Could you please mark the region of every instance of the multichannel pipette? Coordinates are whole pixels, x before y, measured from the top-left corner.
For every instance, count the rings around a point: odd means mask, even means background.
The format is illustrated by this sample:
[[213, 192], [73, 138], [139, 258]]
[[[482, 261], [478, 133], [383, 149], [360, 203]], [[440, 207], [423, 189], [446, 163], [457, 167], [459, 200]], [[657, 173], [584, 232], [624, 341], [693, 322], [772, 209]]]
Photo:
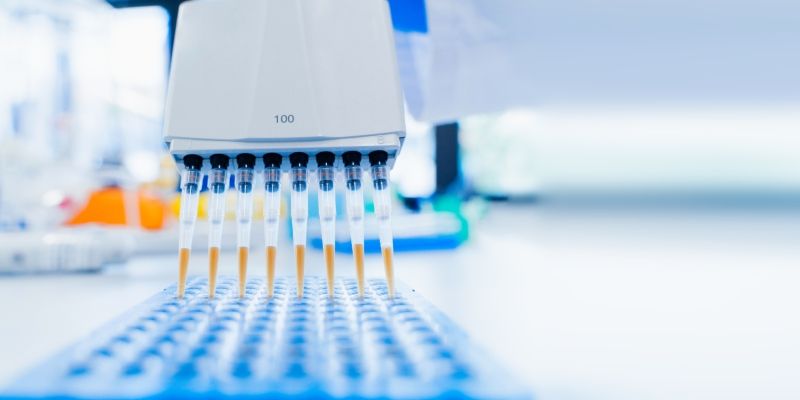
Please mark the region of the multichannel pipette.
[[[210, 296], [214, 294], [224, 212], [228, 160], [235, 159], [238, 183], [245, 183], [248, 176], [251, 156], [264, 161], [267, 271], [270, 296], [275, 278], [281, 172], [290, 172], [291, 192], [291, 213], [298, 278], [298, 294], [302, 295], [306, 245], [308, 167], [319, 170], [321, 188], [331, 184], [331, 190], [320, 190], [322, 231], [333, 231], [335, 203], [332, 174], [336, 167], [330, 166], [331, 153], [343, 157], [348, 175], [347, 206], [361, 294], [364, 286], [364, 211], [360, 160], [377, 150], [387, 154], [385, 164], [391, 167], [401, 149], [405, 135], [405, 115], [390, 10], [386, 1], [343, 0], [346, 6], [331, 7], [328, 0], [305, 0], [302, 6], [283, 0], [195, 0], [182, 3], [177, 20], [163, 130], [171, 154], [180, 162], [181, 172], [198, 182], [191, 193], [185, 189], [181, 225], [181, 271], [184, 276], [188, 265], [191, 230], [196, 209], [196, 193], [200, 188], [200, 166], [205, 173], [211, 160], [209, 216]], [[246, 267], [249, 194], [240, 188], [237, 223], [242, 284]], [[329, 275], [333, 275], [332, 236], [324, 232]], [[219, 55], [229, 62], [210, 62], [209, 54]], [[290, 157], [291, 168], [281, 167], [281, 158]]]
[[275, 153], [269, 153], [264, 155], [263, 159], [265, 168], [264, 171], [264, 203], [263, 207], [266, 251], [267, 275], [267, 288], [269, 297], [273, 296], [278, 237], [281, 198], [280, 191], [281, 170], [282, 156]]
[[192, 245], [193, 234], [198, 212], [198, 203], [200, 187], [202, 180], [202, 175], [201, 170], [203, 162], [203, 158], [196, 155], [188, 155], [183, 158], [184, 168], [181, 179], [181, 195], [179, 225], [179, 262], [178, 297], [182, 298], [184, 294]]
[[387, 164], [388, 154], [383, 150], [371, 152], [369, 155], [373, 185], [373, 200], [376, 217], [377, 215], [379, 226], [379, 238], [384, 264], [389, 294], [390, 298], [394, 296], [393, 246], [393, 239], [391, 223], [391, 199], [389, 191], [389, 177]]
[[223, 225], [225, 216], [226, 200], [225, 196], [229, 178], [228, 170], [230, 158], [222, 154], [215, 154], [210, 157], [211, 169], [209, 173], [208, 183], [210, 194], [208, 209], [209, 233], [209, 298], [213, 298], [215, 294], [216, 281], [222, 237]]
[[303, 280], [305, 265], [305, 258], [308, 214], [307, 168], [309, 156], [305, 153], [296, 152], [289, 156], [291, 167], [291, 211], [293, 242], [295, 249], [296, 266], [297, 276], [297, 291], [298, 297], [302, 297], [303, 293]]
[[245, 293], [246, 278], [250, 245], [250, 239], [252, 216], [254, 170], [256, 158], [253, 154], [244, 153], [237, 156], [236, 186], [238, 191], [237, 198], [237, 210], [236, 214], [237, 222], [237, 240], [238, 256], [239, 278], [239, 294], [242, 298]]
[[321, 152], [316, 155], [317, 167], [317, 174], [319, 183], [318, 198], [319, 216], [324, 255], [326, 265], [328, 294], [331, 299], [334, 295], [334, 267], [335, 225], [336, 215], [335, 174], [334, 166], [335, 160], [335, 155], [331, 152]]
[[361, 183], [362, 176], [362, 172], [360, 164], [362, 156], [360, 152], [350, 151], [342, 155], [345, 167], [346, 191], [346, 206], [353, 253], [355, 263], [358, 286], [359, 296], [363, 297], [364, 291], [364, 210], [363, 191]]

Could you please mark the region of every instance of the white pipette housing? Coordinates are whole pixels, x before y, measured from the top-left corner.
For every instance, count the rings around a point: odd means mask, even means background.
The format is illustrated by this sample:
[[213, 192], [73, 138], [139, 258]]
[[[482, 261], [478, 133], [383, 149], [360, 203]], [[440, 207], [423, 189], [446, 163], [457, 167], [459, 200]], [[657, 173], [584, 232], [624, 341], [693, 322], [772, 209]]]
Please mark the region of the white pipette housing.
[[312, 155], [308, 168], [316, 169], [315, 153], [328, 150], [338, 156], [347, 151], [358, 151], [365, 155], [376, 150], [386, 151], [391, 166], [405, 138], [404, 109], [388, 2], [383, 0], [195, 0], [180, 5], [166, 105], [164, 139], [174, 157], [179, 160], [188, 155], [198, 155], [206, 159], [213, 154], [224, 154], [233, 159], [244, 152], [260, 158], [267, 153], [276, 153], [286, 157], [295, 151]]

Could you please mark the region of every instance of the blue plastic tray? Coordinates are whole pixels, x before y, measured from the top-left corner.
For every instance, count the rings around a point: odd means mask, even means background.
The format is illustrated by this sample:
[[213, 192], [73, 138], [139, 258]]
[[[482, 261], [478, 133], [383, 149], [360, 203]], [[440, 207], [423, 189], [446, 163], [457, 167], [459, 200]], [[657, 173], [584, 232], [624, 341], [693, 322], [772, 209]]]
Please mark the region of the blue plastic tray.
[[245, 299], [238, 298], [235, 278], [221, 278], [216, 299], [208, 301], [206, 279], [196, 278], [189, 282], [185, 299], [176, 299], [173, 285], [99, 331], [25, 375], [0, 396], [4, 398], [79, 398], [83, 399], [176, 398], [194, 399], [233, 398], [530, 398], [529, 394], [483, 353], [470, 344], [466, 336], [445, 317], [412, 291], [403, 288], [393, 300], [388, 298], [385, 281], [369, 280], [364, 299], [358, 299], [356, 282], [351, 279], [337, 281], [334, 300], [328, 299], [325, 279], [315, 277], [306, 278], [304, 299], [297, 299], [294, 278], [277, 279], [274, 298], [267, 298], [264, 279], [250, 279]]

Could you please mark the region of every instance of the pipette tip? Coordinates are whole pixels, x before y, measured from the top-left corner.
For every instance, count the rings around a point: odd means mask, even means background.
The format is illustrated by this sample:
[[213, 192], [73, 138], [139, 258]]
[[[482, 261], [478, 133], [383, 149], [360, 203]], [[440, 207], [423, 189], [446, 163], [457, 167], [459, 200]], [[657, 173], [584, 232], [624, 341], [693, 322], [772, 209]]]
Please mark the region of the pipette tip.
[[182, 299], [184, 297], [187, 277], [190, 252], [190, 249], [181, 248], [179, 251], [179, 276], [177, 293], [177, 297]]
[[246, 286], [246, 279], [249, 249], [248, 247], [239, 247], [238, 251], [239, 283], [239, 297], [244, 299], [246, 292], [245, 290]]
[[274, 286], [275, 266], [277, 248], [274, 246], [268, 246], [266, 250], [267, 266], [267, 287], [268, 297], [273, 297]]
[[218, 269], [218, 264], [220, 251], [220, 247], [210, 247], [209, 250], [209, 299], [213, 299], [215, 297], [216, 281]]
[[331, 300], [334, 296], [334, 249], [334, 244], [327, 244], [324, 249], [326, 263], [327, 277], [327, 281], [328, 295]]
[[304, 278], [304, 269], [305, 249], [305, 245], [296, 245], [295, 248], [296, 261], [297, 275], [297, 298], [303, 298]]
[[353, 249], [356, 266], [357, 281], [358, 285], [358, 290], [359, 298], [364, 298], [364, 244], [354, 244]]
[[199, 184], [202, 178], [200, 170], [202, 169], [203, 160], [201, 156], [189, 154], [184, 157], [183, 162], [185, 169], [182, 173], [181, 178], [181, 188], [179, 238], [179, 271], [177, 297], [182, 298], [184, 297], [193, 235], [195, 222], [197, 217], [197, 204], [198, 200]]
[[386, 247], [382, 249], [382, 251], [384, 264], [387, 283], [388, 294], [390, 299], [394, 298], [395, 294], [394, 276], [393, 265], [393, 249], [390, 247]]

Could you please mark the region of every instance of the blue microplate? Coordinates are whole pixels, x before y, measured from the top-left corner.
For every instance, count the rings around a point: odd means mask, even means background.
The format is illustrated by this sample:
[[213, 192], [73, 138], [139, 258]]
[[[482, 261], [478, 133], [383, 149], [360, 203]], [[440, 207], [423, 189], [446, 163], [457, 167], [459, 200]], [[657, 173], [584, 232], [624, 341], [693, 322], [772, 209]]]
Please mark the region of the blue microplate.
[[402, 287], [394, 299], [388, 298], [385, 280], [369, 280], [364, 298], [359, 300], [355, 279], [337, 280], [334, 300], [328, 299], [325, 279], [310, 276], [305, 282], [304, 299], [297, 299], [294, 279], [277, 279], [274, 298], [267, 298], [264, 279], [249, 279], [245, 299], [238, 298], [235, 278], [221, 278], [215, 300], [207, 299], [207, 279], [197, 278], [189, 281], [184, 300], [176, 299], [173, 285], [107, 326], [24, 376], [0, 396], [4, 398], [83, 398], [87, 399], [172, 398], [196, 399], [221, 398], [455, 398], [529, 398], [528, 392], [470, 342], [467, 337], [442, 314], [412, 291]]

